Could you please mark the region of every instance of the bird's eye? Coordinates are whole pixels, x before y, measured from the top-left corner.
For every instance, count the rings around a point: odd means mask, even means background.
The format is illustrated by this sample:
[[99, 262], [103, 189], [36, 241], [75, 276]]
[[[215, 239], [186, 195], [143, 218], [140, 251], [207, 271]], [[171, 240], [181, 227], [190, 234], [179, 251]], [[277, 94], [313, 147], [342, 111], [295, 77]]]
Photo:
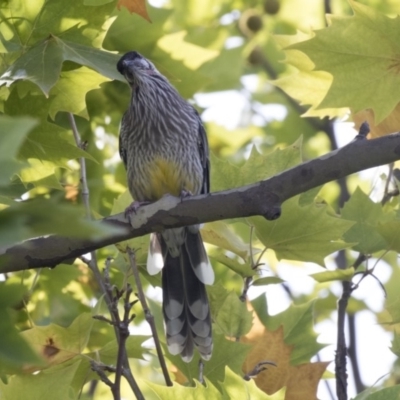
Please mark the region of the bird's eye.
[[146, 69], [150, 69], [150, 65], [147, 60], [143, 59], [141, 59], [140, 62], [141, 66]]

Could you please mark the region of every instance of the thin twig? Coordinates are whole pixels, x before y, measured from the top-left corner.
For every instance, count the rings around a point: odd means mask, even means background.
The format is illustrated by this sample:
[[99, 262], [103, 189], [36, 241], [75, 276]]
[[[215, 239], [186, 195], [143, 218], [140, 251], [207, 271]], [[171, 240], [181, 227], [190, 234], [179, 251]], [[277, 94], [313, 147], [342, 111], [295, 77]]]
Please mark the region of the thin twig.
[[[346, 312], [349, 299], [353, 290], [352, 281], [342, 281], [342, 295], [338, 302], [337, 340], [335, 360], [336, 388], [336, 393], [338, 397], [338, 400], [348, 400], [347, 389], [348, 379], [346, 362], [347, 350], [345, 334], [345, 324]], [[335, 259], [339, 269], [347, 269], [346, 260], [344, 251], [340, 251]], [[356, 269], [365, 261], [366, 257], [364, 254], [360, 254], [353, 266]], [[355, 357], [351, 363], [358, 364], [357, 360]], [[355, 325], [354, 329], [350, 336], [355, 335]], [[356, 352], [353, 352], [352, 356], [356, 356]]]
[[348, 314], [347, 320], [348, 322], [349, 338], [348, 353], [351, 364], [352, 365], [353, 377], [356, 388], [357, 393], [361, 393], [366, 388], [362, 381], [361, 376], [359, 364], [357, 361], [358, 357], [357, 354], [356, 339], [355, 334], [356, 330], [355, 325], [356, 327], [355, 320], [355, 314]]
[[253, 282], [253, 278], [251, 276], [249, 277], [245, 277], [244, 279], [244, 283], [241, 295], [239, 297], [240, 301], [245, 302], [247, 298], [247, 293], [250, 287], [252, 282]]
[[265, 365], [270, 365], [276, 367], [277, 365], [275, 362], [266, 360], [258, 363], [255, 366], [252, 370], [243, 376], [243, 379], [247, 381], [248, 381], [253, 378], [254, 378], [259, 374], [265, 370], [267, 370], [267, 366], [266, 368]]
[[390, 184], [391, 182], [393, 177], [394, 163], [390, 163], [389, 166], [389, 170], [384, 190], [384, 194], [381, 201], [382, 206], [386, 204], [394, 195], [398, 195], [398, 190], [390, 191], [389, 190]]
[[98, 385], [99, 381], [94, 379], [95, 380], [90, 381], [89, 386], [89, 387], [86, 393], [86, 397], [87, 397], [92, 400], [93, 399], [94, 399], [96, 389]]
[[199, 375], [198, 379], [200, 383], [204, 383], [204, 361], [201, 359], [200, 358], [198, 366], [199, 370]]
[[[247, 293], [253, 281], [253, 276], [249, 276], [244, 278], [244, 283], [241, 295], [240, 294], [239, 299], [243, 302], [245, 302], [247, 297]], [[250, 257], [251, 267], [253, 270], [257, 268], [259, 266], [258, 265], [254, 263], [253, 244], [253, 238], [254, 226], [252, 225], [251, 224], [250, 229], [249, 247]]]
[[[105, 368], [104, 364], [99, 363], [93, 360], [90, 361], [92, 371], [95, 371], [100, 378], [102, 382], [103, 382], [112, 389], [114, 385], [112, 381], [108, 378], [105, 372], [106, 369]], [[119, 400], [119, 398], [114, 396], [114, 400]]]
[[[89, 190], [87, 181], [86, 168], [86, 162], [84, 157], [79, 158], [80, 168], [80, 172], [81, 194], [83, 203], [85, 207], [87, 217], [91, 220], [91, 216], [89, 200]], [[86, 145], [81, 139], [75, 120], [73, 113], [68, 113], [68, 117], [74, 137], [77, 147], [84, 150], [86, 149]]]
[[[123, 370], [124, 362], [126, 355], [126, 341], [129, 336], [129, 325], [135, 316], [134, 313], [131, 317], [130, 313], [133, 306], [135, 302], [130, 303], [130, 296], [132, 292], [132, 287], [128, 284], [125, 292], [124, 305], [124, 313], [122, 321], [117, 310], [118, 319], [117, 321], [118, 325], [119, 337], [120, 338], [119, 342], [117, 360], [114, 385], [112, 389], [115, 396], [120, 396], [121, 377], [123, 374]], [[115, 306], [117, 307], [118, 299], [122, 297], [123, 293], [122, 291], [117, 293], [115, 302]]]
[[[114, 312], [112, 298], [107, 291], [97, 262], [96, 254], [94, 251], [90, 253], [91, 255], [91, 259], [88, 263], [89, 268], [91, 269], [101, 290], [105, 295], [104, 297], [112, 319], [114, 323], [114, 327], [118, 344], [120, 348], [120, 342], [119, 337], [118, 326], [115, 325], [117, 313]], [[85, 158], [82, 156], [79, 160], [80, 164], [80, 179], [82, 190], [82, 200], [85, 207], [87, 218], [91, 219], [88, 183], [87, 185], [86, 165]], [[123, 374], [135, 395], [138, 400], [144, 400], [144, 397], [132, 374], [129, 363], [125, 347], [123, 347], [124, 351], [123, 360]], [[73, 113], [68, 113], [68, 117], [77, 147], [84, 149], [85, 146], [81, 139], [75, 120]]]
[[346, 360], [347, 352], [345, 336], [345, 321], [347, 304], [351, 294], [351, 282], [347, 281], [342, 281], [342, 295], [338, 302], [338, 311], [337, 334], [337, 342], [335, 360], [336, 388], [336, 392], [339, 400], [347, 400], [347, 377], [348, 379], [346, 364]]
[[324, 0], [324, 10], [325, 14], [330, 14], [332, 13], [331, 4], [330, 0]]
[[162, 350], [159, 338], [155, 324], [154, 317], [149, 309], [142, 285], [138, 268], [137, 267], [135, 255], [134, 251], [128, 247], [127, 252], [129, 259], [130, 265], [133, 272], [138, 292], [137, 295], [144, 311], [145, 317], [151, 329], [153, 338], [154, 340], [157, 354], [164, 377], [167, 386], [171, 386], [173, 385], [169, 375], [164, 356]]

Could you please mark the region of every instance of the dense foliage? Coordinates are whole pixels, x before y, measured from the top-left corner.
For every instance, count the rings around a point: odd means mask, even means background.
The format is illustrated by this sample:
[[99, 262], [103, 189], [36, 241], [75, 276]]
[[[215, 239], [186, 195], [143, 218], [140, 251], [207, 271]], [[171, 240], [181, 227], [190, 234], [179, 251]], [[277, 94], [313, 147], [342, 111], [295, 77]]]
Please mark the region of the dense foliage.
[[[0, 253], [17, 242], [48, 234], [97, 239], [110, 232], [86, 218], [88, 213], [95, 219], [122, 212], [132, 201], [126, 189], [126, 175], [118, 153], [118, 127], [130, 97], [130, 90], [114, 66], [123, 52], [136, 50], [146, 56], [203, 115], [211, 149], [212, 191], [231, 189], [264, 179], [335, 149], [344, 125], [333, 121], [348, 117], [358, 127], [368, 119], [372, 138], [399, 131], [400, 33], [400, 7], [395, 1], [293, 0], [173, 0], [146, 4], [141, 0], [2, 0], [0, 8]], [[400, 394], [396, 367], [373, 389], [362, 385], [363, 369], [354, 350], [355, 316], [362, 311], [369, 312], [393, 338], [391, 352], [400, 356], [398, 283], [400, 240], [400, 218], [397, 182], [391, 165], [373, 182], [368, 175], [357, 175], [310, 190], [283, 203], [281, 218], [269, 222], [260, 216], [205, 224], [201, 231], [216, 273], [216, 283], [209, 288], [215, 340], [213, 358], [204, 365], [205, 386], [199, 383], [198, 358], [188, 364], [164, 351], [174, 387], [166, 387], [140, 302], [133, 305], [134, 318], [126, 345], [132, 372], [146, 399], [204, 398], [211, 399], [316, 399], [321, 379], [333, 379], [335, 353], [318, 353], [326, 345], [320, 343], [314, 325], [336, 321], [337, 300], [346, 287], [355, 297], [349, 297], [350, 358], [355, 376], [356, 391], [366, 390], [356, 399], [397, 399]], [[159, 293], [160, 277], [146, 274], [147, 236], [109, 246], [51, 269], [45, 268], [3, 274], [0, 283], [0, 399], [6, 399], [66, 399], [111, 399], [105, 376], [113, 380], [113, 371], [105, 369], [104, 376], [92, 370], [93, 362], [113, 367], [117, 361], [118, 345], [113, 327], [93, 315], [109, 316], [102, 289], [87, 264], [109, 265], [110, 283], [120, 289], [136, 288], [126, 248], [133, 248], [162, 345], [164, 341]], [[356, 293], [369, 279], [374, 280], [374, 306]], [[263, 293], [276, 293], [276, 301], [291, 304], [276, 314]], [[134, 398], [131, 389], [123, 379], [121, 389], [124, 398]], [[266, 360], [275, 363], [263, 371], [253, 372], [258, 363]], [[307, 282], [306, 289], [296, 280], [300, 273]], [[295, 267], [299, 272], [293, 280], [289, 276]], [[0, 271], [8, 273], [4, 258]], [[253, 300], [245, 302], [247, 288]], [[81, 196], [85, 183], [89, 192]], [[255, 379], [242, 379], [248, 373]]]

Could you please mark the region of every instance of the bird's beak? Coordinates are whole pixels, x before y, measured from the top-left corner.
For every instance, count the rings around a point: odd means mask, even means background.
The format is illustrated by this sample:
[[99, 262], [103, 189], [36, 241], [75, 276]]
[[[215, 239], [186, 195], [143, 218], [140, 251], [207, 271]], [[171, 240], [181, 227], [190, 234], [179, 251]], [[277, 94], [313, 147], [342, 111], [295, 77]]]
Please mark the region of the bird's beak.
[[143, 66], [140, 60], [141, 59], [135, 59], [133, 60], [125, 60], [122, 62], [124, 69], [132, 71], [143, 68]]

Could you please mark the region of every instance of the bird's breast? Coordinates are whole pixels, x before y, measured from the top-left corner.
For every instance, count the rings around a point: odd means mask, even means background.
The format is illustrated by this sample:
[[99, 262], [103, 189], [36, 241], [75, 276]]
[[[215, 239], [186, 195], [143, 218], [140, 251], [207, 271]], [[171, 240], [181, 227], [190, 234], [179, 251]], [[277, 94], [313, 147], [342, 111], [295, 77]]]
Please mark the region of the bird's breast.
[[160, 156], [152, 159], [132, 174], [131, 191], [135, 198], [141, 201], [144, 200], [154, 201], [159, 199], [166, 194], [170, 194], [174, 196], [180, 196], [183, 189], [197, 195], [201, 183], [199, 177], [183, 164], [176, 161], [167, 159]]

